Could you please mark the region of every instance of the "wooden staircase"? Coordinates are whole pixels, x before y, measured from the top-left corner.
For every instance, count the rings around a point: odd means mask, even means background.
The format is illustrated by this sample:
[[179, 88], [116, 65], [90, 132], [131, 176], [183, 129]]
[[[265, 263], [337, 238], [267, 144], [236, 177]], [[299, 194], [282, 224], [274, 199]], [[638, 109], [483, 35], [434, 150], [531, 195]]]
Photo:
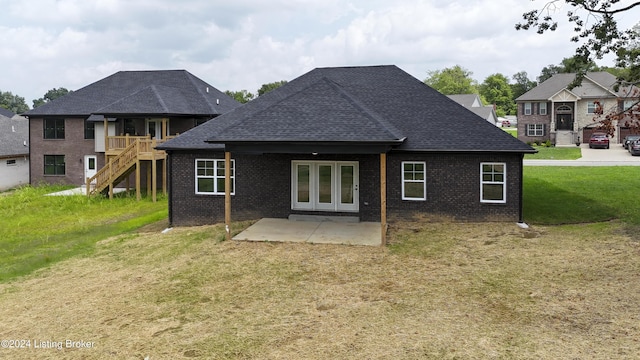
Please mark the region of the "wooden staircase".
[[[104, 154], [108, 159], [106, 165], [102, 168], [93, 176], [86, 179], [86, 195], [90, 196], [102, 193], [107, 194], [111, 197], [113, 193], [113, 188], [124, 180], [139, 167], [142, 161], [151, 161], [155, 170], [155, 160], [166, 160], [166, 152], [154, 149], [157, 145], [169, 139], [157, 140], [146, 137], [127, 137], [124, 148], [118, 148], [114, 155], [114, 148], [109, 150]], [[136, 189], [139, 195], [140, 179], [140, 172], [136, 171]]]

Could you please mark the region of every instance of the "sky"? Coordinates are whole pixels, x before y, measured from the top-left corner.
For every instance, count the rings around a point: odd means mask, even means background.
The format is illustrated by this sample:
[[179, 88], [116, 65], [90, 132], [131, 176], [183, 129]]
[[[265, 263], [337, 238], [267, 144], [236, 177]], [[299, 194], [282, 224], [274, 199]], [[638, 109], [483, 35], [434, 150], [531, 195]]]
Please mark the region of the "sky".
[[[532, 31], [516, 31], [514, 26], [526, 11], [542, 8], [549, 0], [356, 0], [350, 1], [328, 0], [9, 0], [0, 0], [0, 91], [9, 91], [24, 98], [31, 108], [33, 99], [41, 98], [48, 90], [61, 87], [76, 90], [121, 70], [151, 70], [184, 69], [220, 90], [246, 90], [255, 94], [262, 84], [285, 80], [289, 81], [317, 67], [377, 65], [395, 65], [422, 81], [429, 76], [429, 72], [459, 65], [472, 73], [472, 77], [480, 83], [491, 74], [499, 73], [509, 77], [524, 70], [533, 81], [545, 66], [560, 63], [562, 59], [573, 55], [575, 45], [569, 41], [574, 32], [572, 26], [563, 20], [557, 32], [539, 35]], [[640, 18], [640, 10], [634, 9], [618, 18], [621, 25], [631, 28]], [[570, 8], [561, 0], [556, 14], [561, 21]], [[612, 59], [604, 59], [598, 65], [613, 66]]]

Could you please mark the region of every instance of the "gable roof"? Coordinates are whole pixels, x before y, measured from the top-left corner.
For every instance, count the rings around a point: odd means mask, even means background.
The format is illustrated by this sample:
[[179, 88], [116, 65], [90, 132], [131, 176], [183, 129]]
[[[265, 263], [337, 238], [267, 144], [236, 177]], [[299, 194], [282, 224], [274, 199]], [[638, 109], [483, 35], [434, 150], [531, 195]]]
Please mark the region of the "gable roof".
[[366, 66], [358, 67], [317, 68], [258, 98], [232, 111], [199, 126], [163, 144], [158, 148], [170, 150], [203, 149], [224, 149], [224, 145], [247, 144], [254, 146], [293, 143], [357, 146], [369, 147], [375, 145], [392, 146], [395, 150], [416, 151], [478, 151], [535, 152], [532, 148], [480, 118], [472, 112], [395, 66]]
[[468, 108], [477, 107], [483, 107], [482, 102], [478, 94], [453, 94], [451, 95], [447, 95], [449, 98], [464, 106]]
[[494, 106], [489, 105], [487, 106], [483, 105], [481, 98], [478, 94], [455, 94], [446, 96], [473, 112], [477, 115], [481, 117], [485, 120], [495, 123], [498, 119], [497, 115], [495, 111]]
[[8, 118], [12, 118], [15, 114], [11, 111], [7, 109], [0, 107], [0, 116], [3, 116]]
[[188, 72], [184, 70], [160, 70], [156, 71], [121, 71], [25, 113], [26, 116], [73, 116], [86, 117], [95, 114], [113, 117], [138, 115], [155, 116], [216, 116], [226, 112], [240, 105], [237, 101]]
[[617, 93], [612, 89], [617, 80], [615, 76], [607, 72], [588, 72], [585, 76], [581, 85], [569, 90], [568, 87], [575, 79], [576, 73], [566, 73], [556, 74], [522, 95], [515, 100], [518, 101], [545, 101], [551, 99], [553, 96], [566, 89], [579, 98], [602, 97], [604, 93], [610, 97], [624, 97], [622, 90]]
[[0, 157], [19, 155], [29, 155], [29, 147], [26, 145], [28, 140], [28, 120], [25, 118], [17, 116], [10, 118], [0, 114]]

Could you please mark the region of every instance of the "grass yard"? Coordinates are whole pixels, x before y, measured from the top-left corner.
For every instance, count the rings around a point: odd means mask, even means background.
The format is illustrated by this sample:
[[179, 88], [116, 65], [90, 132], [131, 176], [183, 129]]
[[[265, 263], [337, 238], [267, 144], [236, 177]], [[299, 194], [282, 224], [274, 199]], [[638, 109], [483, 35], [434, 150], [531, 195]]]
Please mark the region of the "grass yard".
[[515, 128], [502, 128], [504, 131], [508, 133], [517, 138], [517, 128], [513, 127]]
[[573, 160], [578, 159], [582, 156], [580, 147], [554, 147], [536, 146], [532, 146], [539, 152], [535, 154], [525, 154], [524, 160]]
[[65, 188], [44, 185], [43, 187], [24, 187], [9, 195], [0, 196], [0, 217], [8, 226], [0, 226], [0, 283], [18, 276], [27, 274], [34, 270], [73, 256], [90, 254], [96, 242], [121, 233], [131, 231], [149, 223], [156, 222], [167, 217], [167, 199], [154, 203], [149, 200], [137, 201], [133, 198], [119, 197], [111, 201], [103, 197], [67, 196], [43, 196]]
[[[408, 219], [389, 228], [389, 246], [383, 248], [332, 245], [226, 242], [223, 225], [181, 228], [162, 234], [164, 220], [97, 241], [81, 253], [0, 285], [0, 339], [29, 339], [31, 348], [12, 349], [0, 348], [0, 358], [101, 359], [107, 358], [158, 359], [194, 358], [204, 359], [636, 359], [640, 349], [640, 239], [634, 231], [640, 228], [640, 209], [632, 195], [638, 181], [635, 167], [586, 168], [564, 167], [525, 167], [525, 219], [532, 227], [523, 230], [511, 223], [439, 223], [424, 219]], [[66, 348], [66, 340], [90, 342], [91, 348]], [[63, 343], [61, 350], [34, 347], [43, 342]], [[235, 223], [233, 233], [250, 224]]]

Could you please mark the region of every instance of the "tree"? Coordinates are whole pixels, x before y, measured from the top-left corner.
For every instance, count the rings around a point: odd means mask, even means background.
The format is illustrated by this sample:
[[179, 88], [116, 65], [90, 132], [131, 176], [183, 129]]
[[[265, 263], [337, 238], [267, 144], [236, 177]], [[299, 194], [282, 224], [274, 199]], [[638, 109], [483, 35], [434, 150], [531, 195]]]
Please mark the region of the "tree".
[[605, 110], [598, 106], [596, 110], [597, 115], [593, 118], [598, 128], [606, 131], [611, 135], [615, 133], [615, 123], [623, 122], [636, 131], [640, 130], [640, 92], [636, 86], [640, 85], [640, 47], [638, 43], [640, 36], [640, 25], [636, 25], [629, 29], [619, 29], [616, 17], [636, 7], [640, 6], [640, 1], [632, 2], [621, 2], [617, 0], [550, 0], [540, 9], [527, 12], [522, 15], [524, 21], [515, 25], [516, 30], [536, 29], [537, 33], [542, 34], [548, 31], [554, 31], [559, 27], [555, 17], [561, 3], [567, 3], [571, 8], [566, 15], [569, 22], [574, 25], [575, 34], [570, 40], [576, 44], [573, 67], [577, 75], [571, 87], [581, 84], [582, 80], [590, 65], [607, 54], [615, 54], [616, 58], [615, 66], [626, 70], [618, 73], [618, 83], [613, 90], [626, 92], [625, 98], [632, 98], [637, 100], [632, 106]]
[[515, 106], [511, 89], [508, 78], [501, 74], [497, 73], [487, 77], [479, 87], [479, 91], [488, 104], [494, 104], [496, 107], [496, 114], [499, 116], [503, 116], [515, 113]]
[[286, 84], [287, 83], [286, 79], [281, 81], [265, 84], [264, 83], [258, 91], [258, 96], [262, 96], [268, 92], [280, 87], [281, 86]]
[[550, 0], [539, 10], [533, 10], [523, 14], [524, 22], [515, 25], [516, 30], [528, 30], [533, 28], [540, 34], [557, 29], [558, 24], [554, 17], [559, 9], [559, 3], [566, 3], [573, 8], [567, 12], [568, 21], [574, 25], [575, 35], [570, 39], [577, 44], [574, 57], [577, 61], [578, 84], [582, 78], [589, 65], [597, 59], [602, 59], [604, 55], [611, 53], [617, 55], [616, 66], [622, 68], [631, 67], [630, 79], [621, 79], [621, 81], [636, 83], [640, 80], [640, 54], [637, 47], [633, 47], [633, 43], [639, 38], [637, 29], [620, 30], [615, 17], [640, 5], [640, 2], [626, 3], [620, 4], [618, 0]]
[[466, 94], [479, 94], [477, 81], [471, 78], [472, 72], [456, 64], [454, 67], [441, 70], [429, 71], [428, 76], [423, 82], [445, 95]]
[[241, 103], [246, 103], [254, 99], [255, 95], [251, 93], [246, 90], [234, 91], [227, 90], [225, 93], [233, 98], [237, 101]]
[[512, 79], [516, 82], [513, 84], [511, 84], [512, 94], [514, 100], [523, 94], [537, 86], [536, 82], [529, 79], [526, 71], [520, 71], [512, 76]]
[[33, 108], [34, 108], [38, 107], [65, 95], [71, 92], [73, 92], [63, 87], [59, 87], [61, 88], [55, 88], [51, 89], [45, 93], [45, 95], [41, 98], [33, 100]]
[[0, 107], [4, 108], [18, 114], [25, 112], [29, 110], [29, 108], [25, 101], [24, 97], [22, 97], [15, 95], [8, 91], [4, 92], [0, 91]]

